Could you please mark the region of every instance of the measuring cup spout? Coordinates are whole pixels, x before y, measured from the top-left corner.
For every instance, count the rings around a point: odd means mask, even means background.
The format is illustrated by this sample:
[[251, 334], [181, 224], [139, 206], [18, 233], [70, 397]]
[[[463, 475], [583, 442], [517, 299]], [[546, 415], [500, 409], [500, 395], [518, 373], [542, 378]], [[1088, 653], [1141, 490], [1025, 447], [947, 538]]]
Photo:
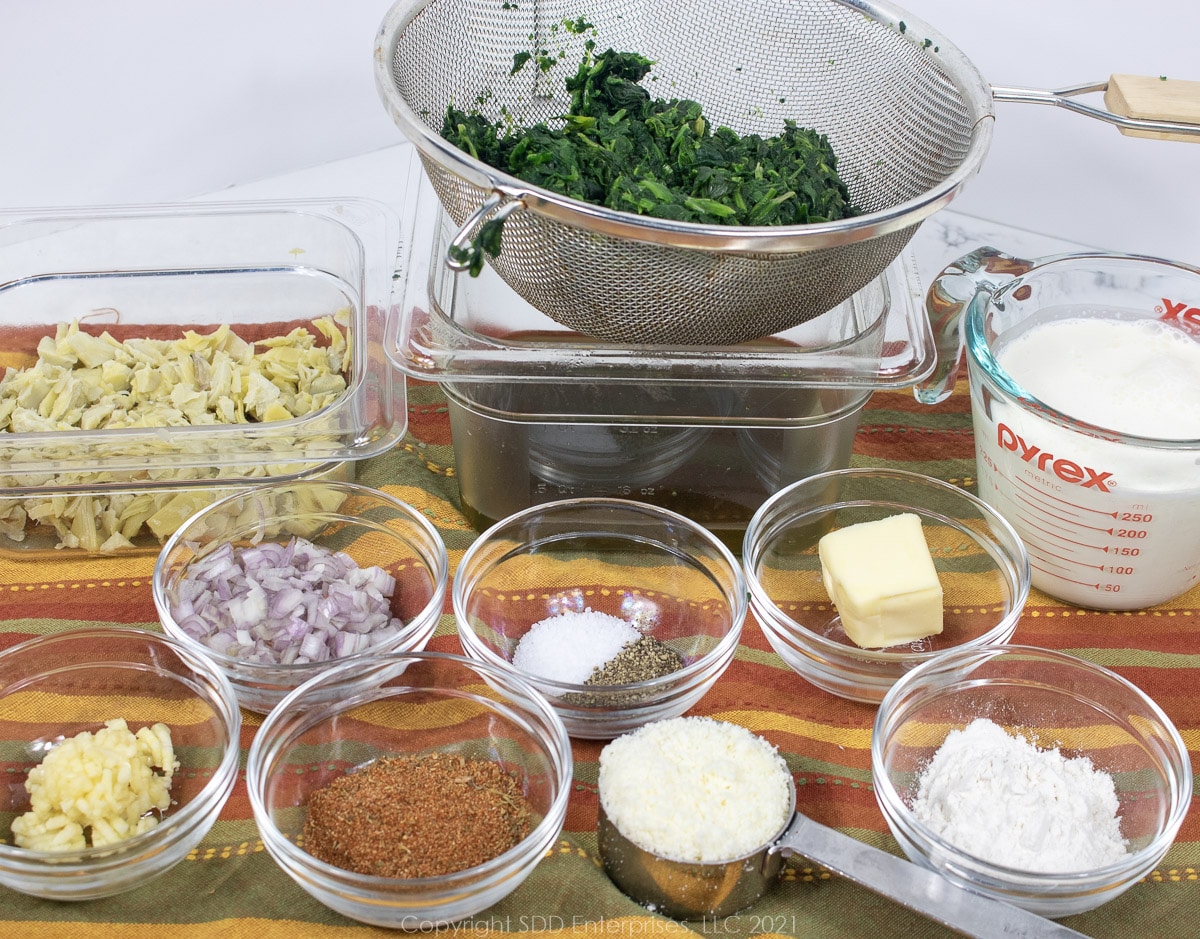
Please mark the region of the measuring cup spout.
[[963, 339], [961, 321], [972, 303], [991, 296], [999, 286], [1028, 271], [1034, 266], [1034, 262], [1010, 256], [986, 245], [960, 258], [945, 268], [932, 283], [926, 295], [926, 309], [934, 334], [937, 353], [937, 364], [929, 377], [914, 387], [914, 395], [921, 404], [935, 405], [946, 399], [953, 391], [963, 359]]

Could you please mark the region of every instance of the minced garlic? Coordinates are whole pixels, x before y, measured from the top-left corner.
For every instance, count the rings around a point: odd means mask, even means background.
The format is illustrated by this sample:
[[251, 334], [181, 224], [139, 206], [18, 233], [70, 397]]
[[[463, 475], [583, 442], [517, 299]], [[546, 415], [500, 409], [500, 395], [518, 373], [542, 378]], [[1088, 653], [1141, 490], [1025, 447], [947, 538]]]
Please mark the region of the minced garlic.
[[113, 719], [95, 733], [84, 731], [55, 745], [28, 775], [25, 785], [31, 799], [31, 810], [12, 821], [13, 842], [21, 848], [45, 851], [75, 850], [110, 845], [157, 826], [159, 813], [169, 808], [172, 777], [179, 764], [175, 757], [169, 728], [160, 722], [131, 733], [124, 719]]

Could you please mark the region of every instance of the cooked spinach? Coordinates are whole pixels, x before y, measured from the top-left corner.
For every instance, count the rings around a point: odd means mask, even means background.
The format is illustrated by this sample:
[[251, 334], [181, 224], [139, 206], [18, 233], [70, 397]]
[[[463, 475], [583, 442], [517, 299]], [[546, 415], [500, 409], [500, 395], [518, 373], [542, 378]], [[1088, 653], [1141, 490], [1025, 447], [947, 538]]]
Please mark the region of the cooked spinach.
[[[607, 208], [659, 218], [713, 225], [798, 225], [842, 219], [858, 214], [836, 169], [837, 159], [826, 137], [787, 120], [778, 136], [740, 135], [725, 126], [713, 127], [697, 101], [653, 98], [640, 83], [649, 73], [654, 63], [640, 54], [609, 49], [597, 55], [595, 41], [588, 39], [578, 71], [565, 81], [570, 100], [568, 111], [553, 123], [522, 127], [447, 106], [441, 136], [479, 160], [541, 188]], [[484, 229], [470, 249], [461, 252], [475, 274], [483, 266], [482, 250], [495, 257], [500, 247], [500, 226]], [[514, 56], [513, 72], [540, 58], [536, 53]]]

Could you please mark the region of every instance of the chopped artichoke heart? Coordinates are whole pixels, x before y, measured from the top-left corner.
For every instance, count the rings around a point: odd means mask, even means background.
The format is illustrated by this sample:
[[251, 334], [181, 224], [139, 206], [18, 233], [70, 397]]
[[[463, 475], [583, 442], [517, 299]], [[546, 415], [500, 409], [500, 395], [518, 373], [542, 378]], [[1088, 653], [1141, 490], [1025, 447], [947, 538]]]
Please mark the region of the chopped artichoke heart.
[[128, 353], [135, 364], [156, 366], [165, 361], [165, 351], [158, 340], [135, 338], [126, 340], [124, 344]]
[[12, 382], [12, 388], [15, 398], [17, 409], [36, 413], [42, 401], [51, 391], [53, 383], [42, 375], [30, 374], [23, 380], [19, 377]]
[[141, 528], [154, 513], [156, 508], [156, 503], [159, 498], [148, 493], [139, 493], [131, 497], [118, 514], [119, 531], [113, 534], [118, 533], [127, 540], [131, 539], [137, 535]]
[[146, 517], [146, 525], [160, 540], [164, 540], [192, 515], [208, 504], [214, 498], [210, 494], [199, 491], [189, 491], [170, 497], [167, 501]]
[[210, 402], [215, 403], [229, 397], [232, 393], [232, 386], [233, 364], [227, 354], [222, 353], [215, 356], [208, 370], [206, 386]]
[[102, 385], [114, 391], [123, 392], [129, 389], [133, 369], [129, 363], [114, 359], [106, 362], [100, 367], [100, 380]]
[[308, 392], [316, 399], [324, 398], [322, 406], [329, 403], [344, 392], [347, 386], [344, 377], [339, 374], [325, 372], [327, 373], [316, 373], [306, 376], [307, 380]]
[[[186, 419], [200, 423], [239, 421], [264, 414], [270, 405], [302, 400], [320, 407], [345, 390], [346, 383], [339, 370], [346, 361], [347, 342], [336, 321], [347, 318], [342, 313], [315, 321], [312, 326], [329, 344], [318, 347], [316, 335], [305, 327], [296, 327], [286, 334], [251, 344], [238, 337], [226, 323], [207, 335], [188, 330], [176, 341], [136, 338], [118, 342], [106, 332], [96, 337], [80, 331], [76, 322], [58, 327], [55, 338], [43, 337], [38, 346], [38, 362], [28, 368], [10, 369], [0, 382], [0, 430], [68, 429], [82, 425], [86, 412], [89, 428], [172, 425]], [[30, 420], [18, 425], [18, 411], [31, 411], [52, 421]], [[128, 391], [130, 401], [108, 407], [111, 396]], [[277, 420], [287, 418], [272, 408]]]
[[247, 376], [247, 389], [244, 399], [244, 404], [248, 411], [252, 413], [257, 409], [261, 409], [274, 402], [281, 396], [281, 390], [267, 378], [259, 372], [250, 372]]
[[217, 423], [229, 424], [245, 422], [244, 413], [229, 396], [222, 396], [211, 405], [215, 414]]
[[27, 512], [29, 517], [38, 521], [66, 514], [67, 510], [67, 499], [63, 497], [49, 497], [35, 502], [27, 507]]
[[349, 323], [349, 309], [345, 308], [336, 312], [332, 318], [326, 317], [314, 322], [314, 326], [327, 338], [329, 355], [332, 369], [340, 373], [348, 374], [351, 362], [351, 350], [339, 326], [345, 328]]
[[153, 368], [144, 368], [136, 371], [131, 384], [132, 392], [141, 400], [145, 400], [155, 395], [163, 382], [163, 375]]
[[175, 386], [185, 386], [190, 392], [198, 389], [198, 383], [193, 356], [184, 354], [178, 357], [174, 363], [176, 377]]
[[80, 363], [89, 368], [101, 365], [116, 358], [122, 351], [119, 343], [106, 333], [97, 338], [86, 333], [78, 332], [77, 324], [64, 341], [65, 345]]
[[40, 416], [36, 410], [18, 408], [11, 416], [8, 423], [8, 430], [18, 433], [52, 431], [59, 429], [51, 419]]
[[196, 424], [207, 423], [207, 396], [193, 385], [181, 383], [172, 387], [170, 397], [172, 406], [176, 408], [189, 419], [189, 423]]
[[79, 421], [80, 428], [86, 430], [98, 429], [108, 423], [118, 408], [119, 401], [114, 398], [89, 406], [81, 415]]
[[287, 420], [294, 416], [293, 411], [280, 402], [273, 402], [262, 409], [260, 419], [265, 422], [270, 422]]
[[193, 352], [190, 360], [194, 378], [195, 384], [198, 389], [208, 389], [210, 385], [213, 370], [211, 360], [204, 357], [198, 353]]
[[61, 336], [57, 338], [43, 337], [38, 341], [37, 354], [39, 360], [47, 365], [69, 368], [75, 364], [76, 358], [67, 345], [63, 344]]
[[12, 499], [0, 500], [0, 534], [14, 541], [23, 541], [25, 537], [25, 527], [28, 516], [24, 508], [18, 500]]
[[[328, 406], [346, 391], [351, 352], [345, 335], [352, 312], [347, 308], [281, 335], [249, 343], [225, 323], [207, 334], [188, 329], [176, 340], [134, 338], [118, 341], [105, 331], [96, 337], [80, 330], [78, 322], [58, 324], [54, 335], [39, 339], [36, 362], [23, 367], [9, 367], [0, 380], [0, 432], [23, 433], [288, 421]], [[62, 546], [108, 551], [125, 547], [146, 527], [161, 541], [188, 516], [215, 497], [213, 489], [202, 492], [122, 493], [100, 496], [11, 499], [0, 502], [0, 535], [16, 541], [25, 539], [27, 523], [53, 526]], [[263, 476], [264, 467], [252, 465], [235, 469], [210, 466], [147, 467], [147, 479], [208, 480], [223, 475]], [[21, 485], [55, 482], [63, 485], [110, 482], [112, 475], [98, 470], [47, 474], [21, 474]], [[9, 473], [15, 473], [21, 456], [18, 448], [9, 459]], [[16, 476], [0, 474], [0, 484], [16, 482]]]

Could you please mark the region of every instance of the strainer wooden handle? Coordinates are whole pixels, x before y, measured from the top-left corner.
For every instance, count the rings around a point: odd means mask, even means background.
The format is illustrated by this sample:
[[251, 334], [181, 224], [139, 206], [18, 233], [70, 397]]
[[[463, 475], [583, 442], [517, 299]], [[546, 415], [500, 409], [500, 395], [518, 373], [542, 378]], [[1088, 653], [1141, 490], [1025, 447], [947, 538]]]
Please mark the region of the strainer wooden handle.
[[[1113, 74], [1109, 80], [1104, 99], [1106, 107], [1116, 114], [1135, 119], [1167, 121], [1195, 125], [1200, 130], [1200, 81], [1189, 81], [1170, 78], [1121, 74]], [[1155, 139], [1200, 142], [1200, 133], [1190, 134], [1179, 132], [1147, 130], [1121, 126], [1120, 131], [1125, 135]]]
[[[994, 100], [1000, 101], [1057, 106], [1115, 125], [1126, 135], [1168, 140], [1200, 142], [1200, 82], [1156, 77], [1113, 74], [1107, 81], [1082, 84], [1054, 90], [991, 85]], [[1103, 92], [1105, 108], [1094, 106], [1079, 100], [1079, 96]]]

